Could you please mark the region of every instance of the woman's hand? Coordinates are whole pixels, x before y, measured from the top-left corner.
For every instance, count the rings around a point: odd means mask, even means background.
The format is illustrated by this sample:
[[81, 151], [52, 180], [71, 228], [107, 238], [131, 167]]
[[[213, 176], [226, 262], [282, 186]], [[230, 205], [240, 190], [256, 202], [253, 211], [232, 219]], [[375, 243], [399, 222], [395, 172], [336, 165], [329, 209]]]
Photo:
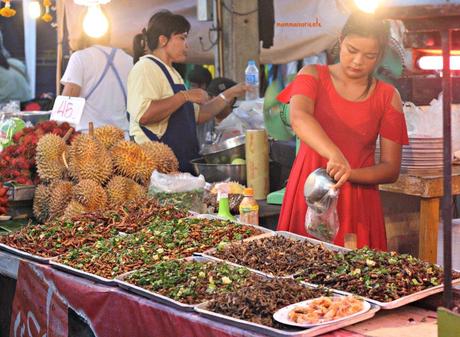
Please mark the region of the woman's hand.
[[227, 97], [232, 98], [236, 98], [244, 94], [245, 94], [246, 91], [250, 91], [255, 89], [249, 86], [244, 83], [238, 83], [238, 84], [226, 90], [227, 92], [226, 98]]
[[350, 176], [351, 172], [351, 168], [349, 163], [340, 151], [335, 152], [329, 159], [326, 169], [327, 173], [337, 182], [334, 186], [335, 190], [339, 188], [347, 181]]
[[184, 91], [186, 100], [193, 103], [202, 104], [206, 103], [209, 99], [209, 97], [206, 91], [202, 89], [190, 89], [192, 90]]

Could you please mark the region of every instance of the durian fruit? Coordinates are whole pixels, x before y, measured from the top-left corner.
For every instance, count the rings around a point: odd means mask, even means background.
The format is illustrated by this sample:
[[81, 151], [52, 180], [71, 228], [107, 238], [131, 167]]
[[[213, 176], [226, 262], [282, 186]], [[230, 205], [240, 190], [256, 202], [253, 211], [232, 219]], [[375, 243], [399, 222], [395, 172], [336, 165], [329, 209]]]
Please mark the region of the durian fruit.
[[73, 191], [73, 200], [77, 201], [83, 205], [88, 211], [103, 210], [106, 208], [107, 202], [107, 194], [103, 187], [98, 183], [92, 180], [86, 179], [82, 179], [78, 184], [74, 186]]
[[136, 199], [147, 196], [147, 188], [137, 183], [133, 180], [129, 178], [117, 175], [113, 177], [109, 182], [106, 187], [109, 203], [111, 206], [115, 205], [119, 205], [127, 201]]
[[59, 180], [54, 182], [50, 186], [49, 209], [49, 220], [54, 219], [60, 217], [64, 212], [66, 208], [70, 202], [72, 198], [72, 194], [73, 184], [69, 181]]
[[69, 137], [73, 130], [69, 129], [66, 135], [62, 139], [60, 136], [53, 134], [47, 134], [39, 139], [36, 149], [36, 164], [38, 173], [41, 180], [46, 182], [50, 182], [56, 179], [61, 179], [65, 176], [66, 170], [66, 166], [64, 165], [63, 154], [66, 150], [66, 139]]
[[43, 184], [39, 184], [41, 185], [36, 186], [34, 194], [33, 207], [33, 213], [38, 222], [43, 223], [47, 221], [49, 217], [49, 206], [50, 190], [49, 186]]
[[140, 145], [144, 149], [148, 156], [152, 158], [156, 163], [155, 167], [159, 172], [168, 174], [179, 170], [179, 163], [177, 158], [171, 148], [167, 145], [163, 143], [154, 141], [149, 141]]
[[74, 139], [70, 148], [68, 159], [69, 170], [72, 177], [78, 181], [89, 179], [93, 180], [103, 185], [111, 177], [113, 169], [112, 161], [109, 153], [102, 143], [95, 139], [90, 130], [90, 134], [81, 134]]
[[123, 175], [145, 185], [149, 180], [152, 173], [155, 168], [156, 162], [148, 155], [141, 146], [133, 142], [125, 141], [119, 141], [110, 150], [116, 173]]
[[88, 209], [83, 205], [77, 201], [72, 199], [66, 208], [62, 217], [63, 218], [67, 220], [70, 220], [74, 217], [81, 214], [88, 212]]
[[112, 125], [106, 125], [95, 129], [94, 134], [94, 135], [98, 141], [99, 141], [104, 145], [106, 149], [110, 149], [114, 144], [121, 140], [124, 140], [124, 132], [123, 130]]

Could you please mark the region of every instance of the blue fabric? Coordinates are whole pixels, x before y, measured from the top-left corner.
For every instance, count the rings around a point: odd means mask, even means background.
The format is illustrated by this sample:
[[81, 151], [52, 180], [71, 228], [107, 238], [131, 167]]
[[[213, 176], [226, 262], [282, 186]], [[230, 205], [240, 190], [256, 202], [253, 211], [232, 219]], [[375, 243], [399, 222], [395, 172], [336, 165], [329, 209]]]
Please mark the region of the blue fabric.
[[[191, 102], [187, 102], [177, 110], [171, 114], [168, 122], [168, 126], [164, 135], [160, 138], [146, 127], [140, 125], [140, 127], [145, 134], [150, 140], [162, 142], [170, 146], [178, 159], [181, 172], [189, 172], [193, 174], [195, 173], [191, 164], [190, 165], [190, 160], [197, 158], [199, 156], [198, 151], [199, 147], [196, 132], [196, 124], [193, 104]], [[186, 89], [183, 84], [175, 84], [169, 72], [163, 64], [157, 60], [149, 57], [149, 59], [158, 65], [166, 77], [172, 89], [174, 94]]]
[[94, 47], [99, 50], [106, 56], [107, 60], [107, 62], [103, 72], [102, 73], [97, 83], [91, 88], [89, 92], [84, 98], [87, 100], [93, 94], [97, 87], [101, 84], [109, 70], [110, 69], [112, 69], [117, 79], [117, 81], [122, 91], [125, 102], [126, 104], [127, 100], [127, 94], [122, 80], [118, 71], [115, 67], [113, 63], [113, 61], [118, 50], [118, 49], [114, 48], [112, 49], [110, 54], [106, 53], [103, 49], [96, 46]]

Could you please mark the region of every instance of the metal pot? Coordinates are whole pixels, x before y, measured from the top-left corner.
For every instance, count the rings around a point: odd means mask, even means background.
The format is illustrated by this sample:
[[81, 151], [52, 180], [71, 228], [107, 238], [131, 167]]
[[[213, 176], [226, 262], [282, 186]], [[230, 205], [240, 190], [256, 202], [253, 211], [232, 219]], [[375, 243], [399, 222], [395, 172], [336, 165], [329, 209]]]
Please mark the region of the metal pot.
[[220, 182], [229, 179], [233, 181], [236, 181], [246, 186], [246, 164], [212, 164], [206, 163], [203, 158], [198, 158], [190, 161], [194, 169], [197, 174], [202, 174], [207, 182]]
[[335, 196], [335, 193], [331, 193], [332, 187], [336, 182], [330, 177], [325, 169], [319, 168], [311, 173], [307, 178], [304, 185], [304, 194], [308, 207], [312, 208], [316, 213], [322, 214], [326, 212], [330, 207]]
[[245, 159], [245, 135], [241, 135], [241, 136], [230, 138], [224, 141], [214, 144], [205, 145], [205, 146], [200, 153], [203, 157], [206, 163], [213, 164], [230, 164], [234, 159], [238, 158]]

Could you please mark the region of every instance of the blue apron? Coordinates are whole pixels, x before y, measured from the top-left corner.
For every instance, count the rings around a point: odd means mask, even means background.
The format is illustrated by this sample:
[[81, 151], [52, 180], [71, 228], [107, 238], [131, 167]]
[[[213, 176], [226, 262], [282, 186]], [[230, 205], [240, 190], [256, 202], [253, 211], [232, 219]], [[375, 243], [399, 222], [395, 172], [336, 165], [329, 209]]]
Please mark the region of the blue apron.
[[112, 49], [110, 54], [106, 53], [103, 49], [96, 46], [93, 46], [100, 51], [106, 56], [107, 60], [107, 62], [105, 67], [99, 79], [94, 86], [90, 89], [88, 93], [88, 94], [84, 97], [87, 101], [92, 94], [93, 94], [97, 87], [101, 84], [109, 70], [110, 68], [113, 71], [116, 77], [118, 83], [122, 91], [125, 103], [126, 105], [127, 100], [127, 96], [125, 88], [122, 80], [120, 75], [118, 71], [115, 67], [113, 63], [116, 54], [118, 50], [119, 49], [113, 48]]
[[[178, 159], [179, 163], [179, 168], [181, 172], [188, 172], [195, 174], [192, 166], [189, 161], [196, 158], [200, 155], [198, 153], [199, 147], [196, 132], [196, 124], [194, 108], [192, 102], [187, 102], [170, 115], [166, 131], [162, 137], [158, 139], [157, 135], [144, 126], [140, 125], [141, 129], [148, 138], [153, 141], [160, 141], [170, 146]], [[175, 94], [186, 89], [183, 84], [175, 84], [164, 64], [157, 60], [149, 57], [149, 59], [158, 65], [166, 77], [174, 93]]]

